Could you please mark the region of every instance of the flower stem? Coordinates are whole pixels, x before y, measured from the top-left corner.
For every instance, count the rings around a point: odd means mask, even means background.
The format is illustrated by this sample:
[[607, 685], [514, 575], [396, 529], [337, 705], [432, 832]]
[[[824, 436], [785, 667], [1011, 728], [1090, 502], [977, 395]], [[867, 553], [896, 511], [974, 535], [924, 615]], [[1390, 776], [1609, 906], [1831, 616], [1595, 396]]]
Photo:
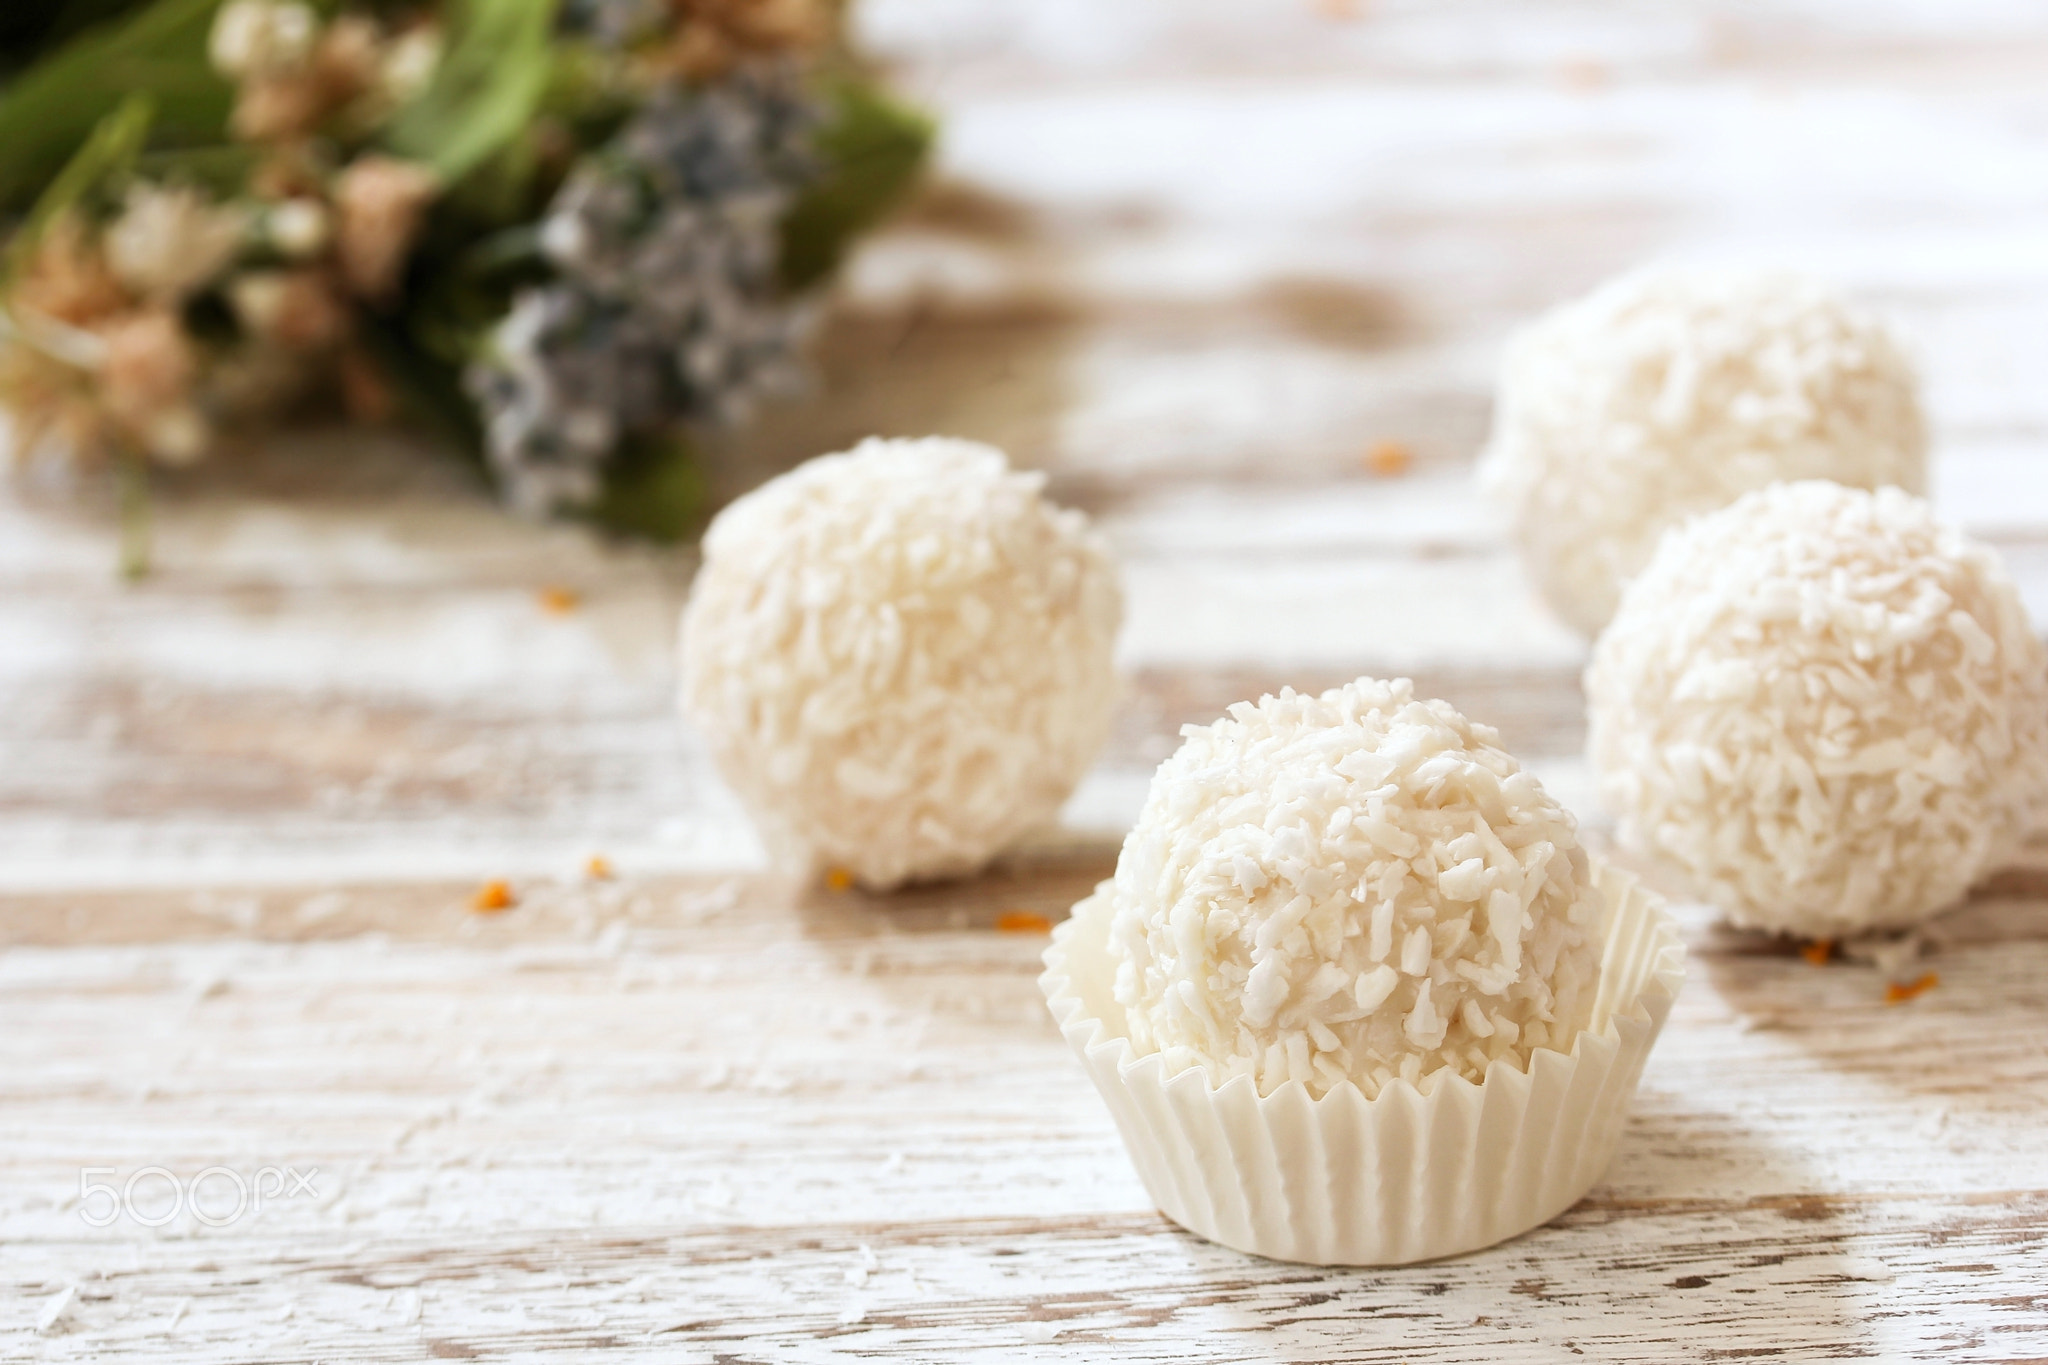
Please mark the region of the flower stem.
[[147, 458], [138, 451], [124, 450], [116, 457], [119, 482], [120, 570], [123, 579], [130, 582], [138, 581], [149, 573], [151, 554], [151, 512]]

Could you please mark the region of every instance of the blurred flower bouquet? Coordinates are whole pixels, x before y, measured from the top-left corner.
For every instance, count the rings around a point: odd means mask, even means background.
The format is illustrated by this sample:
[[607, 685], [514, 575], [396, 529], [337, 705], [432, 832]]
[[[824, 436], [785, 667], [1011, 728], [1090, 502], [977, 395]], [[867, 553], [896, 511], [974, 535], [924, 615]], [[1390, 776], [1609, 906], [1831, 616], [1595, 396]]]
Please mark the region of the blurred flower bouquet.
[[0, 210], [17, 216], [0, 274], [0, 393], [16, 457], [53, 452], [125, 470], [134, 524], [150, 464], [200, 460], [225, 431], [334, 402], [356, 420], [425, 419], [474, 450], [507, 502], [526, 515], [577, 514], [641, 534], [677, 535], [697, 511], [692, 433], [744, 419], [755, 399], [796, 383], [809, 294], [913, 179], [931, 137], [928, 123], [889, 99], [846, 53], [831, 0], [459, 0], [406, 4], [289, 0], [153, 0], [40, 53], [0, 88]]

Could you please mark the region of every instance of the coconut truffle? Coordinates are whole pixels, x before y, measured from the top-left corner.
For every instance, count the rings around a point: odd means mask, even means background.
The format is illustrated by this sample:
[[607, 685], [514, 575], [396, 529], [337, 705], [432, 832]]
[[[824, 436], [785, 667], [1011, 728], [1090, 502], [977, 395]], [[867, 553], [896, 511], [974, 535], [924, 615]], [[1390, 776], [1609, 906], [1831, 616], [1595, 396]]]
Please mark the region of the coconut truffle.
[[966, 440], [868, 440], [853, 451], [816, 458], [734, 502], [712, 522], [682, 625], [682, 705], [781, 862], [843, 869], [870, 888], [970, 872], [1057, 812], [1104, 740], [1116, 691], [1111, 656], [1122, 604], [1110, 555], [1081, 512], [1059, 509], [1042, 497], [1043, 475], [1012, 472], [1000, 450]]
[[1671, 532], [1625, 595], [1587, 670], [1591, 757], [1624, 846], [1659, 863], [1738, 925], [1819, 938], [1912, 925], [1953, 903], [2015, 847], [2048, 791], [2048, 658], [1997, 555], [1938, 522], [1927, 503], [1893, 488], [1872, 493], [1817, 481], [1771, 486]]
[[1288, 692], [1233, 706], [1224, 720], [1184, 728], [1185, 742], [1159, 769], [1115, 871], [1109, 944], [1130, 1038], [1140, 1054], [1162, 1052], [1169, 1068], [1202, 1067], [1216, 1084], [1250, 1075], [1262, 1095], [1295, 1081], [1317, 1097], [1349, 1079], [1371, 1099], [1397, 1078], [1427, 1092], [1445, 1072], [1479, 1081], [1496, 1060], [1523, 1069], [1535, 1048], [1568, 1050], [1589, 1013], [1598, 983], [1598, 933], [1604, 907], [1570, 817], [1499, 745], [1497, 734], [1439, 701], [1418, 700], [1409, 681], [1360, 680], [1313, 698]]
[[1806, 280], [1767, 273], [1667, 268], [1631, 273], [1540, 319], [1512, 342], [1481, 480], [1508, 509], [1523, 556], [1547, 600], [1566, 621], [1590, 637], [1612, 616], [1622, 584], [1646, 563], [1662, 531], [1686, 517], [1724, 506], [1742, 493], [1782, 480], [1824, 478], [1852, 486], [1924, 489], [1927, 438], [1914, 371], [1904, 347], [1885, 322]]

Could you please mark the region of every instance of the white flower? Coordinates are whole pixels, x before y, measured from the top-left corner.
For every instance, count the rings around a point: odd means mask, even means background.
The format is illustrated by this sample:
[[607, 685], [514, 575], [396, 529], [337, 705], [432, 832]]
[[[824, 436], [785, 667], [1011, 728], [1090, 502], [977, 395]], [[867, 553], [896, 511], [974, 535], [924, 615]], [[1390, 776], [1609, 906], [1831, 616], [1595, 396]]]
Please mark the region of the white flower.
[[216, 69], [231, 78], [241, 79], [294, 67], [304, 62], [313, 48], [320, 24], [311, 7], [296, 2], [278, 3], [273, 0], [232, 0], [219, 11], [209, 36], [209, 58]]
[[228, 264], [242, 243], [246, 217], [242, 210], [229, 206], [213, 206], [197, 190], [138, 184], [130, 188], [123, 213], [105, 233], [104, 247], [108, 264], [119, 281], [137, 294], [153, 300], [178, 302], [204, 286]]
[[295, 198], [276, 205], [267, 214], [266, 228], [269, 242], [281, 254], [290, 259], [303, 259], [316, 255], [324, 249], [332, 238], [332, 217], [325, 205], [312, 198]]
[[383, 92], [394, 105], [403, 104], [421, 93], [434, 77], [442, 55], [442, 36], [438, 29], [428, 24], [411, 29], [396, 38], [386, 49], [380, 74]]

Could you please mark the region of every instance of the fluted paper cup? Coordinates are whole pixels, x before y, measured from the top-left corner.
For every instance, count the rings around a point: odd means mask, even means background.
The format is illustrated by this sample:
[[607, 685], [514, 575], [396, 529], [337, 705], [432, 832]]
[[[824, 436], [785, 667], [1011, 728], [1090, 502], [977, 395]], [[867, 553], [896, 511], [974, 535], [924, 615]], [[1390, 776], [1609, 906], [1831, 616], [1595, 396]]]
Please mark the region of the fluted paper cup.
[[1102, 1094], [1149, 1193], [1166, 1216], [1200, 1236], [1236, 1249], [1282, 1260], [1329, 1265], [1396, 1265], [1454, 1255], [1500, 1242], [1544, 1223], [1577, 1202], [1609, 1165], [1643, 1066], [1684, 979], [1684, 949], [1661, 900], [1620, 870], [1599, 865], [1593, 884], [1605, 895], [1600, 982], [1590, 1019], [1568, 1053], [1538, 1048], [1527, 1071], [1496, 1061], [1481, 1084], [1442, 1073], [1426, 1094], [1398, 1079], [1371, 1100], [1348, 1081], [1315, 1099], [1296, 1081], [1262, 1097], [1248, 1076], [1218, 1086], [1198, 1067], [1167, 1074], [1160, 1055], [1137, 1056], [1112, 989], [1115, 968], [1106, 949], [1110, 910], [1105, 883], [1056, 930], [1040, 983], [1056, 1020]]

